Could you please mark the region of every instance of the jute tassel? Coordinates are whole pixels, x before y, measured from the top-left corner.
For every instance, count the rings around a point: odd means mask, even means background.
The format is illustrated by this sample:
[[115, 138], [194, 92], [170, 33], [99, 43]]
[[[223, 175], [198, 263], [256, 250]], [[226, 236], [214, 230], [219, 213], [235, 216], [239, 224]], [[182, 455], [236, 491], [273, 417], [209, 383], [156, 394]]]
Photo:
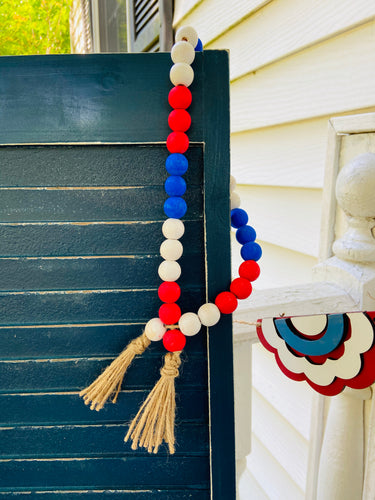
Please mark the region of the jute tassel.
[[86, 405], [90, 404], [90, 409], [99, 411], [110, 397], [113, 393], [112, 402], [115, 403], [119, 394], [124, 376], [127, 369], [136, 355], [142, 354], [150, 344], [151, 342], [144, 333], [141, 336], [131, 341], [125, 349], [121, 353], [105, 370], [92, 384], [78, 394], [83, 398]]
[[179, 374], [179, 366], [181, 365], [180, 352], [171, 352], [166, 354], [164, 361], [164, 365], [160, 371], [161, 377], [142, 405], [132, 422], [125, 437], [125, 441], [132, 440], [132, 449], [136, 450], [138, 446], [146, 448], [149, 453], [156, 453], [163, 440], [168, 444], [171, 455], [175, 452], [175, 437], [174, 433], [175, 413], [176, 404], [175, 401], [175, 389], [174, 380]]

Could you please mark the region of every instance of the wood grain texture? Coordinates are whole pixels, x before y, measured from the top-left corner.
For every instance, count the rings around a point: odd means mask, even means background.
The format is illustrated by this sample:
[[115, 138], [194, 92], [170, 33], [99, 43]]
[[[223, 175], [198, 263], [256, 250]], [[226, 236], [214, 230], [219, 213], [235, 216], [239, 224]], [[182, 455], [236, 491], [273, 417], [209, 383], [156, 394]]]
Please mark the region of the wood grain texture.
[[[176, 456], [172, 462], [169, 456], [134, 456], [129, 457], [115, 458], [83, 458], [49, 459], [36, 459], [0, 460], [0, 487], [12, 491], [33, 487], [40, 487], [40, 477], [43, 476], [43, 483], [57, 489], [67, 489], [73, 486], [84, 489], [91, 485], [94, 489], [101, 488], [105, 489], [122, 488], [131, 481], [135, 488], [141, 489], [147, 487], [159, 488], [167, 483], [170, 487], [187, 487], [207, 489], [209, 473], [206, 457], [189, 457], [189, 467], [183, 466], [187, 463], [185, 458]], [[164, 474], [159, 474], [162, 469]]]
[[[1, 291], [11, 291], [75, 290], [116, 289], [157, 288], [161, 280], [155, 272], [162, 260], [160, 255], [135, 255], [126, 257], [104, 257], [98, 258], [94, 257], [60, 258], [0, 258]], [[204, 263], [202, 263], [199, 255], [196, 253], [192, 255], [184, 255], [179, 262], [184, 269], [195, 268], [197, 273], [184, 273], [179, 283], [185, 287], [194, 286], [204, 281]]]
[[[205, 164], [204, 177], [205, 195], [204, 200], [206, 263], [206, 300], [213, 301], [219, 292], [227, 289], [231, 280], [230, 259], [230, 217], [229, 182], [230, 166], [229, 143], [229, 79], [228, 54], [224, 52], [216, 52], [216, 59], [205, 59], [205, 74], [209, 75], [216, 68], [221, 68], [222, 81], [217, 79], [209, 85], [205, 85], [205, 97], [206, 109], [212, 109], [211, 116], [204, 112], [204, 122], [207, 140], [205, 151]], [[210, 412], [212, 452], [211, 456], [212, 498], [225, 500], [235, 498], [235, 476], [234, 429], [234, 406], [228, 406], [226, 400], [234, 401], [233, 371], [232, 320], [230, 315], [222, 316], [219, 324], [210, 329], [208, 352], [209, 352], [209, 392], [211, 399]], [[211, 123], [220, 124], [221, 133], [217, 134]], [[229, 474], [220, 474], [219, 470], [226, 470]], [[220, 101], [214, 96], [220, 95]]]
[[[11, 393], [77, 391], [89, 385], [91, 380], [96, 378], [112, 360], [112, 358], [87, 358], [59, 359], [45, 359], [10, 361], [0, 361], [0, 393]], [[145, 355], [139, 358], [129, 369], [126, 375], [126, 382], [123, 386], [130, 390], [151, 389], [160, 376], [162, 354], [158, 351], [155, 356]], [[189, 353], [189, 361], [183, 365], [184, 378], [176, 379], [176, 387], [183, 386], [187, 388], [196, 387], [204, 388], [207, 384], [207, 364], [205, 356], [195, 356]]]
[[235, 80], [248, 73], [258, 70], [263, 67], [313, 46], [374, 19], [375, 13], [374, 3], [370, 0], [360, 0], [354, 3], [350, 0], [318, 0], [314, 2], [307, 0], [274, 0], [227, 32], [223, 29], [223, 34], [212, 43], [208, 43], [205, 48], [210, 49], [229, 49], [231, 54], [230, 63], [230, 80]]
[[[3, 458], [22, 458], [26, 459], [36, 455], [40, 458], [97, 457], [112, 457], [128, 455], [132, 456], [134, 452], [129, 450], [128, 445], [124, 444], [124, 436], [126, 432], [126, 424], [95, 424], [94, 425], [58, 426], [21, 426], [10, 428], [0, 428], [1, 449]], [[178, 440], [176, 454], [182, 456], [196, 456], [208, 454], [208, 429], [205, 423], [198, 424], [194, 423], [184, 424], [180, 423], [178, 427]], [[137, 450], [135, 454], [144, 455], [144, 450]], [[165, 455], [167, 450], [164, 446], [160, 454]], [[50, 442], [55, 442], [55, 448], [51, 449]], [[190, 439], [193, 432], [197, 439]]]
[[[105, 290], [85, 291], [7, 292], [0, 293], [0, 325], [45, 324], [67, 324], [83, 322], [90, 323], [104, 322], [145, 321], [155, 316], [160, 306], [156, 288], [147, 290]], [[204, 289], [195, 291], [187, 290], [179, 303], [184, 310], [196, 310], [204, 299]]]
[[[31, 326], [0, 327], [0, 347], [2, 360], [31, 359], [52, 359], [94, 357], [114, 357], [134, 338], [140, 335], [145, 326], [145, 322], [123, 323], [118, 324], [112, 323], [83, 324]], [[203, 353], [206, 349], [206, 335], [198, 335], [189, 339], [188, 353]], [[147, 350], [153, 353], [163, 353], [163, 348], [160, 343], [155, 342]]]
[[375, 79], [375, 56], [372, 48], [374, 40], [374, 22], [368, 24], [304, 51], [287, 59], [276, 63], [248, 76], [244, 77], [231, 84], [231, 131], [237, 132], [323, 116], [338, 114], [350, 110], [374, 107], [375, 97], [371, 82]]
[[[73, 222], [0, 223], [0, 257], [38, 257], [89, 256], [148, 255], [157, 254], [163, 239], [161, 229], [163, 220], [158, 221], [122, 221], [110, 222], [106, 221], [84, 222]], [[181, 241], [183, 242], [194, 239], [195, 244], [191, 251], [203, 252], [203, 229], [200, 219], [193, 221], [185, 220], [185, 233]]]
[[[88, 145], [4, 146], [0, 147], [0, 155], [2, 168], [0, 174], [0, 187], [104, 187], [126, 186], [135, 187], [154, 186], [163, 184], [168, 175], [165, 168], [165, 164], [168, 154], [164, 144], [130, 145], [122, 145], [118, 144], [106, 145], [87, 144]], [[200, 145], [191, 145], [185, 155], [189, 163], [189, 167], [184, 177], [189, 186], [200, 186], [202, 181], [202, 171], [199, 166], [203, 158], [203, 153]]]
[[[167, 124], [167, 117], [170, 111], [167, 96], [170, 88], [169, 73], [171, 63], [169, 54], [163, 52], [155, 58], [153, 53], [142, 54], [143, 59], [141, 63], [138, 54], [129, 54], [125, 59], [123, 54], [108, 54], [62, 55], [38, 56], [2, 57], [0, 63], [0, 89], [2, 116], [0, 131], [2, 144], [22, 143], [75, 142], [129, 142], [133, 143], [164, 142], [170, 131]], [[202, 93], [198, 88], [202, 73], [202, 57], [199, 53], [195, 58], [194, 69], [196, 77], [191, 89], [194, 94], [194, 102], [190, 110], [194, 124], [189, 135], [190, 141], [202, 141], [203, 136], [199, 115], [202, 108]], [[29, 88], [33, 88], [33, 97], [31, 100]]]
[[[147, 220], [159, 220], [164, 218], [163, 204], [167, 197], [161, 185], [156, 187], [145, 187], [105, 189], [71, 189], [67, 188], [47, 189], [42, 188], [4, 189], [0, 190], [2, 201], [0, 208], [0, 221], [5, 222], [66, 222], [123, 221], [126, 213], [126, 220], [132, 221]], [[202, 202], [201, 189], [192, 187], [184, 198], [189, 205], [189, 216], [196, 219], [202, 212]]]
[[[32, 500], [67, 500], [83, 500], [114, 499], [123, 499], [125, 495], [128, 499], [135, 500], [209, 500], [210, 496], [210, 491], [201, 489], [197, 490], [192, 489], [188, 491], [175, 489], [167, 490], [151, 490], [153, 489], [143, 490], [111, 489], [109, 490], [57, 490], [35, 491], [29, 490], [16, 492], [12, 492], [12, 496], [16, 498]], [[0, 492], [0, 498], [7, 498], [9, 492]]]
[[[127, 415], [135, 416], [139, 406], [147, 396], [149, 390], [137, 390], [127, 391], [122, 391], [116, 404], [109, 403], [99, 412], [93, 411], [83, 404], [77, 392], [64, 392], [44, 393], [0, 394], [0, 400], [3, 410], [0, 417], [1, 427], [53, 425], [125, 424]], [[192, 390], [181, 388], [179, 391], [178, 422], [191, 421], [207, 423], [208, 419], [208, 402], [206, 389], [196, 389]]]

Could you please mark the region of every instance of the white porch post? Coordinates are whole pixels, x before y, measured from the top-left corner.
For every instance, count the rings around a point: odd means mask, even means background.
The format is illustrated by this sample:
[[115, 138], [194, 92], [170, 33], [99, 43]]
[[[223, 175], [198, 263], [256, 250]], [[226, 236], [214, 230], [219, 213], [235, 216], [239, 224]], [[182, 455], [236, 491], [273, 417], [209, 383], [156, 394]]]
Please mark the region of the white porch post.
[[[348, 228], [344, 236], [333, 244], [334, 256], [316, 267], [315, 273], [318, 280], [338, 284], [348, 292], [356, 303], [357, 310], [375, 310], [375, 241], [374, 237], [375, 219], [375, 154], [367, 153], [359, 156], [343, 168], [337, 178], [336, 189], [337, 200], [347, 218]], [[364, 401], [371, 398], [372, 390], [368, 388], [361, 391], [346, 389], [341, 395], [331, 398], [321, 453], [317, 493], [317, 500], [361, 500], [365, 473], [364, 452]]]

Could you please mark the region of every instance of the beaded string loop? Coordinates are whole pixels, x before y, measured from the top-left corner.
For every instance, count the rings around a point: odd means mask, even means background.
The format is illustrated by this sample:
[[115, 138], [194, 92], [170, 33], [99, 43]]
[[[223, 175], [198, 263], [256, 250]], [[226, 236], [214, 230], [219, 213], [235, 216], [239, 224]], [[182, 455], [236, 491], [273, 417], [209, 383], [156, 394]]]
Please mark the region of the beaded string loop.
[[166, 169], [169, 175], [165, 183], [167, 198], [164, 204], [164, 212], [167, 218], [163, 223], [162, 232], [165, 239], [160, 246], [160, 254], [163, 259], [158, 268], [158, 273], [162, 281], [158, 289], [158, 296], [162, 302], [157, 317], [150, 319], [146, 325], [144, 333], [132, 341], [128, 345], [96, 379], [93, 383], [81, 391], [80, 395], [91, 409], [100, 410], [112, 395], [114, 403], [120, 391], [125, 373], [136, 355], [141, 355], [151, 342], [162, 340], [167, 352], [159, 379], [132, 421], [124, 441], [132, 440], [132, 450], [140, 446], [145, 448], [150, 452], [156, 453], [163, 441], [167, 442], [170, 454], [175, 452], [174, 424], [175, 420], [175, 381], [181, 361], [180, 354], [186, 343], [186, 337], [196, 335], [203, 325], [208, 327], [213, 326], [220, 320], [221, 314], [231, 314], [236, 308], [239, 300], [247, 298], [252, 292], [252, 283], [259, 275], [259, 267], [256, 261], [260, 258], [262, 252], [260, 246], [255, 242], [256, 236], [255, 230], [247, 224], [248, 218], [247, 213], [240, 208], [240, 198], [235, 191], [236, 181], [231, 176], [231, 224], [236, 230], [236, 238], [242, 246], [241, 255], [244, 261], [239, 268], [239, 277], [232, 280], [229, 289], [218, 294], [214, 302], [201, 305], [197, 312], [187, 312], [183, 314], [177, 302], [181, 295], [181, 289], [177, 282], [181, 274], [181, 268], [178, 262], [183, 253], [183, 246], [180, 240], [186, 228], [181, 220], [188, 209], [183, 196], [186, 191], [186, 183], [183, 177], [188, 168], [188, 161], [184, 154], [189, 146], [189, 139], [186, 133], [191, 125], [191, 117], [187, 110], [192, 103], [192, 95], [188, 88], [194, 78], [194, 72], [191, 66], [195, 57], [195, 51], [202, 50], [202, 45], [195, 31], [188, 26], [177, 31], [176, 41], [171, 54], [173, 65], [170, 72], [170, 78], [174, 86], [169, 93], [168, 100], [172, 110], [168, 118], [168, 123], [171, 130], [166, 142], [169, 155], [166, 160]]
[[198, 309], [197, 313], [191, 312], [182, 313], [177, 303], [182, 291], [176, 281], [180, 278], [181, 268], [178, 261], [184, 251], [180, 239], [184, 233], [184, 223], [180, 220], [187, 211], [186, 201], [182, 198], [186, 191], [186, 183], [183, 177], [188, 168], [188, 161], [184, 154], [188, 149], [189, 143], [187, 132], [191, 124], [191, 117], [187, 110], [193, 101], [189, 88], [194, 78], [194, 72], [191, 66], [195, 57], [195, 52], [204, 49], [193, 27], [181, 27], [176, 34], [176, 42], [171, 51], [171, 58], [174, 63], [170, 72], [170, 79], [174, 86], [169, 93], [168, 100], [172, 110], [168, 118], [168, 124], [171, 130], [166, 142], [169, 155], [166, 161], [166, 169], [169, 175], [165, 183], [165, 190], [168, 197], [164, 204], [164, 211], [167, 217], [161, 229], [165, 238], [160, 248], [160, 254], [163, 259], [157, 272], [163, 281], [158, 290], [159, 299], [163, 302], [159, 310], [158, 318], [153, 318], [146, 324], [145, 335], [152, 341], [163, 340], [164, 347], [169, 351], [181, 351], [186, 343], [186, 336], [196, 335], [201, 329], [202, 325], [210, 327], [218, 323], [222, 314], [232, 314], [238, 305], [238, 301], [248, 298], [252, 292], [252, 282], [258, 278], [260, 271], [257, 262], [262, 254], [261, 246], [255, 242], [256, 232], [248, 223], [248, 216], [245, 210], [240, 208], [240, 198], [236, 190], [236, 180], [232, 175], [230, 179], [231, 203], [231, 226], [236, 229], [236, 239], [241, 245], [241, 256], [244, 261], [239, 268], [239, 276], [232, 280], [229, 289], [218, 294], [213, 303], [205, 303]]

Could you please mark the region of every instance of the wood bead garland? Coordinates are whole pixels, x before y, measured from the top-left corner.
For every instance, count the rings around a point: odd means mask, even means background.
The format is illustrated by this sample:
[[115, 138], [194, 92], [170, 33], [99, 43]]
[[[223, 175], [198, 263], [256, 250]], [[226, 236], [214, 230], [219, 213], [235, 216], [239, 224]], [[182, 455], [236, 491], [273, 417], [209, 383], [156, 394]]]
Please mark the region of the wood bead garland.
[[166, 146], [169, 154], [165, 163], [166, 170], [169, 175], [165, 182], [164, 186], [167, 197], [162, 208], [167, 218], [162, 225], [162, 233], [165, 239], [160, 246], [161, 261], [157, 270], [162, 282], [158, 288], [158, 296], [162, 303], [158, 311], [158, 317], [151, 318], [147, 323], [143, 334], [131, 342], [128, 346], [93, 384], [81, 392], [86, 404], [91, 403], [91, 408], [100, 409], [111, 395], [115, 392], [115, 401], [120, 390], [124, 374], [134, 356], [142, 353], [151, 342], [161, 341], [168, 352], [164, 359], [164, 366], [160, 371], [161, 377], [133, 420], [125, 437], [125, 441], [132, 440], [132, 449], [142, 446], [150, 452], [156, 453], [163, 441], [167, 442], [170, 453], [175, 453], [174, 440], [175, 396], [174, 379], [179, 375], [180, 353], [186, 345], [186, 337], [197, 335], [203, 326], [211, 327], [218, 323], [222, 314], [231, 314], [236, 308], [239, 300], [246, 298], [251, 294], [252, 288], [251, 282], [259, 277], [259, 267], [256, 261], [261, 255], [261, 249], [255, 241], [256, 234], [253, 228], [247, 225], [248, 219], [247, 213], [241, 209], [239, 195], [235, 192], [236, 182], [232, 175], [230, 180], [231, 200], [231, 225], [237, 229], [237, 241], [242, 245], [241, 252], [247, 257], [251, 254], [255, 258], [246, 258], [239, 268], [240, 277], [233, 280], [228, 290], [219, 293], [213, 303], [209, 302], [201, 305], [197, 312], [182, 312], [177, 302], [181, 295], [180, 286], [176, 282], [181, 276], [181, 267], [178, 261], [183, 253], [183, 245], [179, 240], [183, 237], [185, 230], [184, 223], [180, 220], [187, 212], [187, 205], [183, 197], [186, 190], [186, 182], [182, 176], [188, 171], [188, 161], [184, 153], [189, 149], [189, 138], [186, 133], [191, 125], [191, 116], [187, 110], [192, 102], [192, 94], [188, 88], [194, 80], [194, 72], [191, 66], [195, 58], [195, 51], [202, 50], [202, 45], [195, 31], [190, 26], [177, 30], [176, 41], [171, 53], [173, 64], [170, 71], [170, 80], [174, 86], [168, 94], [168, 101], [172, 109], [167, 120], [171, 131], [166, 140]]
[[164, 324], [160, 319], [161, 318], [151, 318], [153, 319], [149, 320], [145, 327], [145, 334], [150, 341], [158, 341], [162, 339], [166, 331], [166, 328]]
[[178, 262], [174, 261], [170, 261], [164, 260], [159, 266], [158, 271], [159, 277], [164, 281], [177, 281], [179, 278], [181, 274], [181, 268]]
[[218, 307], [214, 304], [212, 303], [206, 303], [201, 306], [198, 310], [198, 316], [202, 324], [203, 325], [209, 327], [213, 326], [219, 322], [220, 318], [220, 311]]
[[163, 224], [162, 228], [162, 232], [165, 238], [170, 239], [176, 239], [176, 240], [180, 239], [183, 235], [185, 231], [185, 227], [183, 222], [180, 219], [168, 218]]
[[167, 239], [162, 242], [162, 243], [160, 247], [160, 255], [166, 260], [176, 261], [182, 256], [183, 252], [183, 247], [180, 241], [176, 239]]
[[169, 93], [168, 97], [168, 101], [171, 107], [177, 109], [186, 109], [191, 105], [192, 101], [192, 95], [190, 90], [186, 86], [182, 85], [179, 85], [172, 88]]
[[195, 57], [195, 51], [193, 47], [190, 43], [185, 43], [184, 41], [180, 41], [175, 43], [171, 51], [171, 58], [174, 63], [184, 63], [190, 66], [193, 62]]
[[202, 324], [197, 314], [189, 312], [182, 315], [179, 320], [178, 324], [181, 332], [186, 336], [193, 336], [197, 334], [201, 329]]
[[177, 63], [172, 66], [170, 73], [170, 80], [175, 86], [179, 85], [183, 85], [189, 88], [194, 79], [194, 72], [189, 64], [183, 63]]

